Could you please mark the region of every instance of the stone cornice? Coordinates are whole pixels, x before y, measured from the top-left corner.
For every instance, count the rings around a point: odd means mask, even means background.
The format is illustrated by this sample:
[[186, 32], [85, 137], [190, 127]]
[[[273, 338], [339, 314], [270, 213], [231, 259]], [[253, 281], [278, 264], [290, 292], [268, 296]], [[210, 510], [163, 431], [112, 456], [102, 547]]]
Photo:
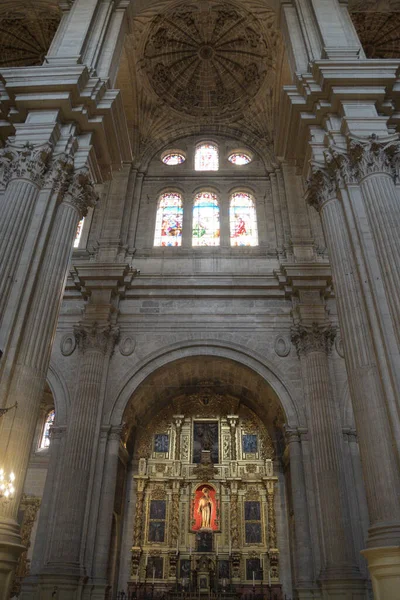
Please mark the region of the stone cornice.
[[95, 151], [99, 165], [99, 178], [109, 178], [112, 169], [120, 169], [123, 162], [128, 162], [132, 159], [128, 131], [121, 97], [119, 90], [109, 89], [107, 82], [97, 77], [91, 76], [86, 66], [80, 65], [50, 66], [11, 68], [0, 69], [0, 102], [6, 97], [8, 106], [12, 109], [13, 123], [23, 122], [29, 110], [59, 110], [62, 122], [73, 122], [77, 124], [81, 133], [94, 132]]
[[329, 264], [313, 262], [311, 263], [300, 263], [286, 264], [282, 265], [281, 270], [275, 274], [279, 282], [280, 287], [285, 290], [286, 297], [291, 297], [300, 290], [320, 290], [324, 297], [329, 297], [331, 294], [332, 279], [331, 270]]
[[86, 300], [91, 295], [94, 290], [108, 290], [114, 295], [118, 295], [124, 297], [127, 289], [131, 287], [134, 277], [138, 274], [137, 270], [126, 264], [116, 264], [87, 262], [85, 263], [75, 264], [70, 273], [74, 280], [75, 285]]

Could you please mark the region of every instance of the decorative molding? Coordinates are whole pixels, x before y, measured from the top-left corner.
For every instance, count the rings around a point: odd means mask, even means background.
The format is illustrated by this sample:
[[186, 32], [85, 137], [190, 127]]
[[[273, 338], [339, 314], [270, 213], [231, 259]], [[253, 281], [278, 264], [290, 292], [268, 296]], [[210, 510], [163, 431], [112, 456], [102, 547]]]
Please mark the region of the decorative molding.
[[71, 333], [69, 334], [64, 335], [60, 343], [60, 349], [63, 356], [70, 356], [74, 351], [76, 347], [77, 342], [76, 337], [74, 334]]
[[74, 327], [74, 333], [77, 344], [82, 352], [84, 353], [88, 351], [100, 351], [105, 355], [107, 352], [111, 353], [119, 335], [119, 329], [108, 324], [106, 325], [100, 325], [96, 322], [92, 324], [80, 324]]
[[337, 198], [337, 182], [327, 165], [313, 161], [311, 161], [311, 174], [306, 183], [307, 189], [305, 199], [308, 204], [320, 212], [322, 209], [328, 202]]
[[275, 339], [274, 348], [275, 352], [279, 357], [283, 358], [288, 356], [290, 352], [290, 343], [287, 339], [287, 338], [281, 335]]
[[325, 325], [320, 325], [314, 322], [311, 326], [307, 326], [299, 324], [292, 327], [291, 334], [291, 339], [296, 348], [299, 357], [314, 352], [323, 352], [327, 354], [331, 353], [332, 346], [337, 332], [337, 328], [329, 324]]
[[123, 337], [121, 341], [119, 343], [119, 350], [121, 355], [125, 356], [129, 356], [134, 352], [136, 345], [136, 341], [133, 336], [129, 335]]

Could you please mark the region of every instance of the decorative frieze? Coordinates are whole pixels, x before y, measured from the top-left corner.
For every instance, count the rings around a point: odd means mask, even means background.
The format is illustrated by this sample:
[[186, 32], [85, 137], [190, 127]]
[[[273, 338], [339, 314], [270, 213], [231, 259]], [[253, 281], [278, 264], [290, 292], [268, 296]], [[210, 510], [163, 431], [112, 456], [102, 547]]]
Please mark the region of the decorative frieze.
[[310, 326], [298, 324], [292, 327], [291, 332], [291, 338], [299, 356], [306, 355], [312, 352], [322, 352], [328, 354], [331, 352], [332, 347], [336, 334], [337, 328], [331, 325], [319, 325], [318, 323], [314, 323]]

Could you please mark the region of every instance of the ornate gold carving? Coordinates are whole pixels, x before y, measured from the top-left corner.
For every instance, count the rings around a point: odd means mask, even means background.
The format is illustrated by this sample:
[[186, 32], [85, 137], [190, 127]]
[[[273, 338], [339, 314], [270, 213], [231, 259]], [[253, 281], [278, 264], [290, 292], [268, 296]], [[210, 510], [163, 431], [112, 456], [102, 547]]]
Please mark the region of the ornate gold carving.
[[166, 499], [166, 495], [167, 497], [165, 486], [157, 485], [151, 489], [151, 499], [156, 500], [162, 500]]
[[268, 503], [268, 527], [269, 545], [270, 549], [276, 549], [277, 547], [276, 519], [275, 510], [274, 499], [275, 493], [274, 480], [267, 480], [265, 483], [267, 493]]
[[256, 465], [253, 463], [248, 463], [245, 465], [246, 471], [247, 473], [251, 473], [253, 474], [257, 472], [257, 465]]
[[22, 579], [29, 575], [29, 562], [27, 558], [28, 550], [31, 544], [30, 540], [33, 526], [36, 519], [37, 512], [40, 506], [41, 499], [36, 497], [24, 495], [23, 494], [20, 505], [20, 510], [22, 514], [21, 532], [21, 543], [26, 548], [20, 556], [14, 577], [14, 581], [11, 593], [11, 597], [20, 593]]
[[[146, 485], [147, 482], [142, 480], [138, 480], [138, 488], [136, 496], [136, 510], [134, 527], [133, 538], [133, 547], [138, 547], [141, 545], [143, 528], [144, 516], [144, 505]], [[139, 487], [139, 483], [143, 484], [140, 486], [141, 490]]]
[[205, 482], [215, 478], [218, 473], [218, 469], [214, 467], [213, 463], [204, 464], [200, 463], [194, 468], [192, 472], [197, 478], [202, 480]]
[[260, 499], [260, 494], [257, 488], [253, 486], [249, 486], [247, 490], [245, 495], [245, 499], [248, 501], [259, 501]]
[[246, 434], [257, 434], [259, 443], [259, 455], [261, 459], [273, 458], [274, 454], [274, 449], [272, 441], [263, 423], [255, 413], [246, 406], [241, 406], [240, 412], [241, 426], [242, 432]]

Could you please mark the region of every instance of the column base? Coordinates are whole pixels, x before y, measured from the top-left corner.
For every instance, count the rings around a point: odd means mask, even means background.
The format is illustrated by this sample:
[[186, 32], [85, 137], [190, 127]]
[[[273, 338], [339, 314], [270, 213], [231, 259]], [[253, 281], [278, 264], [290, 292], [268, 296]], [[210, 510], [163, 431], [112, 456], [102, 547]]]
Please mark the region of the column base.
[[322, 599], [325, 600], [368, 600], [366, 584], [364, 580], [342, 580], [338, 579], [336, 580], [329, 580], [321, 581]]
[[388, 547], [370, 548], [361, 551], [361, 553], [366, 559], [371, 577], [374, 595], [374, 600], [398, 600], [400, 596], [400, 546], [386, 546]]
[[9, 519], [0, 520], [0, 600], [8, 600], [9, 598], [15, 570], [21, 553], [26, 549], [21, 543], [21, 538], [19, 532], [19, 525], [13, 520]]

